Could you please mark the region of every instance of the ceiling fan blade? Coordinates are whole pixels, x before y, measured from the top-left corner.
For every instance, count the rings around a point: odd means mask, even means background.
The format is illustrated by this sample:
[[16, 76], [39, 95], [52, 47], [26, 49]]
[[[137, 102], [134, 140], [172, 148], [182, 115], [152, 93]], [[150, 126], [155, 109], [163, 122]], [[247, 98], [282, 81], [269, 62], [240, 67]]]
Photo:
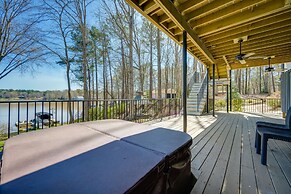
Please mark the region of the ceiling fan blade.
[[247, 58], [253, 55], [255, 55], [255, 53], [249, 53], [245, 55], [244, 58]]
[[251, 57], [247, 58], [249, 59], [264, 59], [266, 57], [264, 56], [253, 56]]
[[242, 64], [246, 64], [246, 61], [244, 60], [240, 60], [238, 61]]
[[273, 71], [280, 72], [286, 72], [287, 70], [288, 69], [277, 68]]

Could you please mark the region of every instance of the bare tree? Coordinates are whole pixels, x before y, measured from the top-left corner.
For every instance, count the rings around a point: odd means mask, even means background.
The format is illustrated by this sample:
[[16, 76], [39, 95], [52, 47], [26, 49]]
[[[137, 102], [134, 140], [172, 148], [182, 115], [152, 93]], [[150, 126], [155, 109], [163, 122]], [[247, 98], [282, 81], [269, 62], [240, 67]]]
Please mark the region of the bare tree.
[[[43, 9], [46, 17], [50, 23], [50, 24], [55, 26], [57, 28], [52, 28], [46, 41], [44, 42], [39, 42], [40, 44], [51, 52], [51, 54], [55, 55], [59, 60], [57, 63], [61, 65], [65, 65], [66, 69], [67, 89], [68, 87], [67, 93], [69, 101], [73, 100], [72, 99], [71, 92], [71, 80], [70, 76], [71, 72], [71, 64], [74, 60], [73, 54], [70, 54], [69, 49], [69, 44], [68, 44], [73, 25], [71, 20], [66, 11], [68, 8], [70, 1], [66, 0], [58, 1], [60, 0], [43, 0], [44, 5]], [[72, 112], [71, 103], [68, 103], [68, 108], [70, 116], [70, 123], [73, 122], [74, 117]], [[54, 41], [56, 43], [49, 44]]]
[[158, 75], [158, 97], [159, 99], [162, 98], [162, 93], [161, 95], [162, 87], [161, 89], [162, 85], [161, 72], [161, 41], [160, 30], [157, 30], [157, 59]]
[[[80, 31], [81, 35], [81, 47], [82, 59], [83, 87], [83, 91], [84, 99], [87, 100], [91, 100], [89, 99], [88, 86], [88, 70], [87, 72], [88, 64], [88, 46], [87, 48], [88, 42], [88, 37], [87, 16], [87, 10], [88, 6], [92, 3], [93, 0], [72, 0], [68, 10], [67, 9], [67, 14], [71, 16], [71, 19], [75, 21], [77, 29]], [[88, 103], [84, 103], [84, 119], [86, 122], [89, 118], [89, 103], [87, 102]]]
[[37, 25], [41, 18], [41, 16], [31, 16], [30, 13], [36, 8], [31, 0], [1, 0], [0, 3], [0, 80], [6, 76], [13, 71], [19, 69], [23, 71], [30, 67], [35, 63], [40, 62], [45, 53], [41, 47], [37, 44], [35, 40], [40, 37], [39, 33], [37, 30]]
[[132, 7], [125, 3], [125, 1], [115, 0], [112, 2], [110, 2], [103, 0], [104, 9], [106, 10], [106, 13], [108, 17], [107, 20], [111, 27], [111, 31], [118, 36], [122, 43], [125, 43], [129, 51], [128, 50], [128, 55], [124, 55], [125, 53], [125, 49], [123, 45], [122, 46], [124, 50], [123, 51], [123, 56], [121, 57], [125, 57], [127, 58], [123, 58], [124, 62], [128, 60], [128, 67], [126, 67], [126, 74], [128, 74], [124, 76], [125, 82], [128, 82], [127, 87], [128, 88], [125, 92], [126, 97], [133, 98], [134, 92], [134, 81], [133, 58], [133, 41], [134, 39], [133, 34], [134, 28], [135, 22], [134, 24], [135, 13]]

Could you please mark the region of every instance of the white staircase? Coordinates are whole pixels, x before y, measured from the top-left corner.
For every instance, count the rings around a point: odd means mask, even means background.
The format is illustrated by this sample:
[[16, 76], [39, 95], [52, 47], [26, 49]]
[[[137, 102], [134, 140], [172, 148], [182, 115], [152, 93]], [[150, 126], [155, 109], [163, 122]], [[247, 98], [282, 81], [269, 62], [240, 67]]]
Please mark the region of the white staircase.
[[204, 107], [206, 103], [206, 94], [207, 90], [206, 89], [206, 79], [205, 79], [207, 75], [205, 75], [201, 82], [190, 84], [193, 86], [191, 86], [189, 95], [187, 99], [187, 114], [190, 115], [201, 115], [203, 112]]

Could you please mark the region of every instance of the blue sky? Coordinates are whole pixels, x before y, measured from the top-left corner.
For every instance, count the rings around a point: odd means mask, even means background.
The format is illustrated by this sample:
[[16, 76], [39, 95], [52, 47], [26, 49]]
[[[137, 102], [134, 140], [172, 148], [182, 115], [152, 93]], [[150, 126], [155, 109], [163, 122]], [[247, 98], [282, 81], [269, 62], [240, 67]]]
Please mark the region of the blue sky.
[[[57, 66], [56, 64], [55, 66], [45, 67], [45, 66], [37, 68], [34, 72], [29, 72], [21, 73], [17, 71], [12, 73], [0, 80], [0, 89], [30, 89], [43, 91], [48, 90], [63, 90], [67, 89], [67, 84], [65, 76], [65, 69]], [[72, 89], [76, 89], [81, 88], [80, 86], [76, 84], [72, 84]]]
[[[7, 75], [7, 76], [0, 80], [0, 89], [29, 89], [45, 91], [46, 90], [63, 90], [67, 89], [67, 85], [65, 69], [64, 67], [61, 67], [55, 64], [55, 60], [56, 61], [60, 60], [56, 58], [52, 58], [47, 61], [50, 65], [44, 64], [40, 67], [36, 67], [34, 72], [30, 72], [32, 71], [27, 71], [22, 73], [17, 70]], [[100, 1], [96, 0], [88, 7], [88, 22], [89, 26], [98, 24], [95, 16], [96, 11], [100, 8], [98, 8]], [[81, 89], [81, 86], [73, 83], [71, 83], [72, 89]], [[43, 26], [43, 28], [50, 28], [49, 24], [47, 27]]]

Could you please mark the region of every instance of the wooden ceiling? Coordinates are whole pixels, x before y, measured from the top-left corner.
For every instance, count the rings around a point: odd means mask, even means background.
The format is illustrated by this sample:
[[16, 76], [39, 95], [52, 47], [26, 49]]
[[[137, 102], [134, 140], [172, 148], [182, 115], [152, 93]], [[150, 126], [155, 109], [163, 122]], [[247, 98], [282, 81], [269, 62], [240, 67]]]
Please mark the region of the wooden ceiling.
[[[216, 78], [228, 78], [228, 69], [234, 69], [267, 65], [269, 61], [263, 58], [263, 57], [274, 56], [276, 57], [270, 60], [272, 64], [291, 62], [291, 0], [126, 0], [128, 3], [155, 25], [178, 43], [182, 44], [182, 32], [187, 30], [188, 51], [207, 66], [210, 67], [210, 75], [212, 75], [212, 64], [216, 64]], [[239, 52], [239, 43], [234, 43], [234, 39], [238, 39], [243, 37], [247, 37], [246, 41], [242, 42], [242, 54], [255, 53], [252, 57], [262, 57], [257, 59], [246, 59], [246, 64], [242, 64], [234, 58]]]

